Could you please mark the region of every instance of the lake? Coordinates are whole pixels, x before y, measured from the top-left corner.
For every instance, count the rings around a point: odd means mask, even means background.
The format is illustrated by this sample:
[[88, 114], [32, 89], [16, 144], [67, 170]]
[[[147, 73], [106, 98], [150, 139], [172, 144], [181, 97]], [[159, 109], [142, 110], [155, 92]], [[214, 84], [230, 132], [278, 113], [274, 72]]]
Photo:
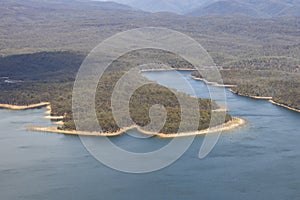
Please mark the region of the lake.
[[[68, 136], [55, 134], [26, 131], [24, 127], [32, 125], [47, 126], [56, 126], [48, 120], [43, 118], [46, 109], [38, 109], [22, 111], [0, 110], [0, 199], [26, 199], [30, 200], [39, 199], [59, 200], [64, 199], [80, 200], [105, 199], [197, 199], [213, 200], [220, 199], [241, 200], [263, 200], [267, 199], [280, 200], [300, 200], [300, 135], [299, 126], [300, 114], [271, 104], [264, 100], [256, 100], [235, 95], [226, 90], [227, 105], [230, 109], [230, 114], [246, 119], [249, 123], [243, 128], [222, 134], [217, 144], [211, 153], [205, 159], [199, 160], [198, 153], [204, 137], [197, 137], [192, 145], [178, 161], [162, 170], [146, 174], [128, 174], [116, 171], [105, 166], [92, 157], [82, 144], [78, 136]], [[160, 148], [168, 142], [154, 137], [146, 139], [134, 138], [126, 134], [110, 140], [125, 149], [138, 152], [148, 151]], [[183, 85], [177, 83], [178, 76], [177, 72], [145, 72], [143, 75], [166, 86], [185, 91]], [[190, 72], [180, 72], [196, 91], [196, 95], [200, 97], [209, 97], [205, 83], [189, 79]], [[223, 90], [219, 88], [215, 90]]]

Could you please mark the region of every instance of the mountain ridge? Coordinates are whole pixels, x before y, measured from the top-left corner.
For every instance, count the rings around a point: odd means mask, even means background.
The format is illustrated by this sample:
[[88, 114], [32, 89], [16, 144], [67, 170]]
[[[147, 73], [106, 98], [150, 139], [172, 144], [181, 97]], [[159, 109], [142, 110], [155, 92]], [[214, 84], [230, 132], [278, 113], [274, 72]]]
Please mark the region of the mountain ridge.
[[295, 1], [281, 0], [264, 0], [258, 1], [260, 0], [220, 0], [211, 3], [207, 5], [203, 5], [187, 14], [193, 16], [217, 15], [244, 15], [249, 17], [264, 18], [270, 18], [283, 16], [290, 15], [300, 16], [300, 1], [296, 0]]
[[179, 14], [183, 15], [194, 16], [219, 15], [244, 15], [249, 17], [262, 18], [268, 18], [291, 15], [296, 16], [300, 16], [300, 0], [113, 0], [116, 2], [130, 6], [137, 9], [152, 13], [159, 12], [170, 12]]

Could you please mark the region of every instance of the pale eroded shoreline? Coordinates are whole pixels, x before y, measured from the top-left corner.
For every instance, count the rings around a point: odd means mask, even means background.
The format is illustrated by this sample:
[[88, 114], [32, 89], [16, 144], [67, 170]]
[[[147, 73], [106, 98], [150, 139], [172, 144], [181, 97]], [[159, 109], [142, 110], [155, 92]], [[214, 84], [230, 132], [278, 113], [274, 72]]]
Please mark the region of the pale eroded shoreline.
[[146, 135], [156, 136], [160, 138], [172, 138], [185, 137], [196, 136], [215, 133], [221, 132], [228, 131], [235, 129], [242, 126], [242, 125], [246, 124], [246, 120], [241, 118], [233, 118], [232, 120], [222, 125], [221, 125], [200, 131], [194, 132], [180, 133], [172, 134], [156, 133], [148, 131], [143, 130], [139, 127], [137, 126], [133, 126], [125, 128], [113, 133], [88, 132], [86, 131], [65, 130], [61, 130], [55, 127], [42, 127], [34, 126], [26, 127], [27, 130], [42, 132], [54, 133], [68, 135], [90, 136], [112, 137], [121, 135], [130, 130], [136, 129], [139, 132]]
[[236, 87], [237, 85], [221, 84], [220, 84], [216, 82], [212, 82], [205, 80], [207, 79], [197, 77], [192, 75], [190, 75], [191, 78], [198, 81], [202, 81], [207, 84], [217, 87], [222, 87], [229, 88]]
[[273, 98], [274, 97], [260, 96], [251, 96], [242, 94], [235, 92], [231, 89], [229, 91], [237, 95], [250, 98], [260, 100], [272, 100]]
[[63, 125], [63, 118], [64, 120], [65, 116], [51, 116], [51, 110], [52, 112], [51, 104], [50, 104], [46, 106], [47, 111], [44, 113], [48, 115], [43, 118], [48, 119], [55, 121], [59, 121], [57, 122], [56, 123], [56, 124]]
[[4, 104], [0, 104], [0, 108], [4, 109], [17, 110], [25, 110], [30, 109], [39, 108], [47, 106], [51, 105], [50, 104], [50, 102], [41, 102], [41, 103], [26, 105], [18, 105]]
[[208, 134], [219, 133], [233, 130], [238, 128], [241, 127], [247, 123], [247, 121], [246, 120], [241, 118], [233, 117], [234, 118], [230, 121], [221, 125], [203, 130], [194, 132], [179, 133], [171, 134], [157, 133], [153, 133], [146, 131], [143, 130], [139, 128], [137, 130], [142, 133], [147, 135], [151, 135], [156, 136], [160, 138], [172, 138], [187, 137], [204, 135]]
[[176, 71], [198, 71], [198, 69], [188, 68], [170, 68], [166, 69], [142, 69], [141, 68], [140, 73], [145, 72], [161, 72]]
[[111, 137], [118, 136], [128, 131], [136, 128], [136, 126], [132, 126], [130, 127], [124, 128], [116, 132], [112, 133], [108, 133], [92, 132], [85, 131], [67, 130], [61, 130], [56, 127], [44, 127], [34, 126], [30, 126], [25, 128], [28, 130], [42, 132], [54, 133], [68, 135], [72, 135], [91, 136], [96, 136]]
[[300, 110], [295, 108], [290, 107], [280, 103], [275, 102], [273, 99], [273, 97], [265, 96], [252, 96], [246, 95], [239, 93], [235, 92], [230, 88], [235, 87], [237, 87], [237, 85], [224, 85], [213, 82], [210, 82], [202, 78], [198, 78], [194, 76], [191, 75], [189, 76], [195, 80], [202, 81], [207, 84], [219, 87], [222, 87], [229, 88], [229, 91], [239, 96], [247, 97], [250, 98], [258, 100], [267, 100], [271, 103], [278, 106], [291, 110], [291, 111], [300, 112]]
[[269, 100], [269, 102], [275, 105], [288, 109], [293, 111], [298, 112], [300, 113], [300, 110], [295, 108], [290, 107], [280, 103], [275, 102], [274, 100]]

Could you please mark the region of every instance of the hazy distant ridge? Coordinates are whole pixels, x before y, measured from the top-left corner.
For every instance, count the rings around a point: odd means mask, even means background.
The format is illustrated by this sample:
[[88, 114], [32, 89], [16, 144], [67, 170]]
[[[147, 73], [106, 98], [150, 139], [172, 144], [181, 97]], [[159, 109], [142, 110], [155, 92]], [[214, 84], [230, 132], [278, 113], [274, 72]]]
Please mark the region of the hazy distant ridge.
[[212, 15], [243, 15], [252, 17], [263, 18], [269, 18], [281, 16], [291, 15], [300, 16], [300, 1], [298, 0], [240, 0], [221, 0], [204, 5], [200, 6], [187, 14], [195, 16]]
[[267, 18], [290, 15], [300, 16], [300, 0], [113, 0], [119, 3], [128, 5], [138, 9], [150, 12], [170, 12], [195, 16], [214, 15], [243, 15], [252, 17], [263, 18]]

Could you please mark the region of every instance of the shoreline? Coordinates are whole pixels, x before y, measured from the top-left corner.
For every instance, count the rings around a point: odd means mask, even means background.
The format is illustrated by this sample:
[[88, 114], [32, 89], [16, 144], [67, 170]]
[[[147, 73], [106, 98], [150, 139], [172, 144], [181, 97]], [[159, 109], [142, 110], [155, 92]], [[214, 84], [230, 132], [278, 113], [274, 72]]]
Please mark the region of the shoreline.
[[246, 124], [246, 120], [241, 118], [237, 118], [235, 117], [230, 121], [221, 125], [207, 129], [199, 131], [193, 132], [180, 133], [172, 134], [157, 133], [149, 131], [146, 131], [141, 128], [137, 126], [132, 126], [124, 128], [116, 132], [110, 133], [90, 132], [86, 131], [66, 130], [61, 130], [56, 127], [44, 127], [32, 126], [26, 127], [27, 130], [41, 132], [54, 133], [59, 134], [70, 135], [87, 136], [108, 137], [113, 137], [121, 135], [125, 133], [130, 130], [136, 129], [139, 133], [147, 135], [156, 136], [160, 138], [174, 138], [185, 137], [196, 136], [215, 133], [220, 132], [230, 131]]
[[164, 138], [175, 138], [182, 137], [197, 136], [209, 134], [214, 134], [214, 133], [231, 131], [240, 127], [244, 126], [247, 122], [245, 119], [236, 117], [233, 117], [231, 121], [228, 121], [228, 122], [218, 126], [203, 130], [195, 132], [196, 133], [190, 132], [192, 133], [187, 133], [169, 134], [158, 134], [159, 137]]
[[47, 106], [51, 105], [50, 104], [50, 102], [39, 102], [41, 103], [26, 105], [20, 105], [4, 104], [0, 104], [0, 108], [4, 109], [15, 110], [23, 110], [32, 109], [39, 108]]
[[58, 121], [54, 124], [63, 125], [65, 124], [63, 124], [63, 120], [65, 119], [65, 116], [52, 116], [51, 114], [52, 110], [51, 105], [50, 103], [47, 107], [46, 105], [46, 109], [47, 109], [45, 113], [47, 116], [44, 116], [45, 119], [50, 119], [52, 121]]
[[46, 119], [48, 119], [54, 121], [59, 121], [57, 122], [55, 123], [61, 125], [64, 125], [60, 123], [62, 122], [63, 124], [63, 118], [64, 120], [65, 116], [51, 116], [52, 108], [51, 109], [51, 104], [50, 104], [46, 106], [46, 110], [45, 114], [48, 115], [43, 117]]
[[281, 103], [277, 103], [277, 102], [273, 100], [273, 97], [267, 97], [255, 96], [251, 96], [240, 94], [238, 94], [230, 89], [229, 91], [239, 96], [247, 97], [250, 98], [258, 100], [267, 100], [268, 102], [273, 104], [274, 105], [279, 106], [284, 108], [295, 112], [299, 112], [300, 114], [300, 109], [295, 109], [297, 108], [290, 107]]
[[54, 124], [59, 125], [64, 125], [64, 121], [59, 120], [59, 121], [54, 122]]
[[292, 107], [287, 106], [283, 104], [275, 102], [273, 99], [273, 97], [263, 96], [251, 96], [238, 93], [233, 91], [232, 88], [233, 87], [237, 87], [237, 85], [225, 85], [219, 84], [215, 82], [210, 82], [202, 78], [199, 78], [191, 75], [189, 76], [195, 80], [199, 81], [203, 81], [204, 83], [212, 85], [218, 87], [222, 87], [229, 88], [229, 90], [230, 92], [239, 96], [251, 98], [257, 100], [266, 100], [271, 103], [278, 106], [291, 110], [291, 111], [300, 112], [300, 110]]
[[275, 105], [288, 109], [293, 111], [298, 112], [300, 113], [300, 110], [299, 109], [293, 108], [283, 104], [275, 102], [274, 100], [269, 100], [269, 102]]
[[30, 127], [26, 127], [26, 130], [41, 132], [53, 133], [67, 135], [72, 135], [85, 136], [110, 137], [118, 136], [128, 131], [136, 128], [136, 126], [133, 126], [121, 129], [119, 131], [111, 133], [92, 132], [85, 131], [67, 130], [61, 130], [56, 127], [46, 127], [32, 126], [28, 126]]
[[251, 96], [242, 94], [235, 92], [230, 88], [229, 91], [239, 96], [246, 97], [259, 100], [272, 100], [273, 98], [274, 97], [260, 96]]
[[17, 110], [22, 110], [35, 109], [39, 108], [46, 107], [47, 111], [44, 113], [48, 115], [43, 117], [46, 119], [47, 119], [55, 121], [60, 121], [56, 123], [59, 124], [61, 124], [63, 119], [66, 117], [64, 116], [51, 116], [51, 106], [50, 102], [41, 102], [36, 104], [22, 105], [4, 104], [0, 104], [0, 109]]
[[216, 82], [212, 82], [205, 80], [207, 79], [197, 77], [192, 75], [190, 75], [191, 78], [198, 81], [202, 81], [207, 84], [217, 87], [223, 87], [228, 88], [237, 87], [237, 85], [221, 84], [220, 84]]
[[176, 71], [198, 71], [198, 69], [190, 68], [175, 68], [169, 69], [171, 68], [167, 69], [163, 69], [163, 68], [161, 69], [142, 69], [141, 68], [140, 73], [145, 72], [161, 72]]
[[45, 119], [47, 119], [55, 121], [60, 121], [64, 119], [66, 117], [62, 116], [44, 116]]

